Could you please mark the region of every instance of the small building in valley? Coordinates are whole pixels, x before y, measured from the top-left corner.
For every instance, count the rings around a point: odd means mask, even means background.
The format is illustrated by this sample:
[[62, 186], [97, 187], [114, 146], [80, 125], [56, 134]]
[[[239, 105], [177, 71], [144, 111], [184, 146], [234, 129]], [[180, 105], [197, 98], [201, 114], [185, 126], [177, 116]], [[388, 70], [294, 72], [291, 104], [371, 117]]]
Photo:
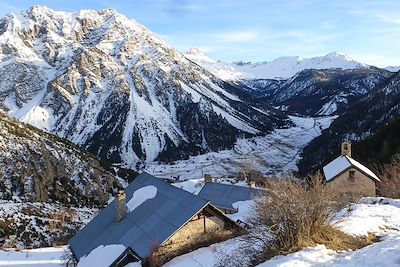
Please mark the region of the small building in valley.
[[106, 254], [110, 255], [107, 262], [102, 262], [103, 266], [123, 266], [129, 262], [139, 261], [150, 262], [156, 266], [165, 262], [176, 256], [211, 243], [221, 241], [243, 233], [243, 229], [224, 215], [207, 200], [175, 187], [146, 173], [142, 173], [105, 208], [77, 234], [69, 242], [71, 250], [80, 263], [94, 260], [90, 266], [98, 266], [94, 262]]
[[323, 168], [323, 172], [328, 185], [334, 190], [339, 193], [354, 199], [363, 196], [376, 196], [376, 182], [380, 182], [380, 179], [372, 171], [362, 164], [351, 157], [351, 144], [348, 142], [343, 142], [341, 148], [342, 152], [340, 156], [325, 166]]
[[207, 182], [199, 193], [198, 196], [205, 199], [210, 201], [212, 205], [213, 205], [227, 214], [232, 214], [238, 211], [234, 204], [242, 201], [246, 201], [254, 199], [258, 196], [262, 195], [263, 190], [259, 189], [220, 183], [211, 182]]

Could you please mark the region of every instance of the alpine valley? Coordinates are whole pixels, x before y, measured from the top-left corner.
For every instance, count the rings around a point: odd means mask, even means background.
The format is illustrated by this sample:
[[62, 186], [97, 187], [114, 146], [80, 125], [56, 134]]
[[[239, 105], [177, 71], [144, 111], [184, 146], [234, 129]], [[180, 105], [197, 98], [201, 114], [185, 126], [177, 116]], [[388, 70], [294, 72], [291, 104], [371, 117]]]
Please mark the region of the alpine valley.
[[[164, 166], [177, 161], [184, 162], [190, 157], [222, 151], [234, 150], [241, 144], [251, 143], [242, 140], [264, 140], [260, 143], [274, 144], [275, 150], [279, 150], [282, 130], [310, 129], [314, 127], [301, 126], [302, 117], [330, 116], [329, 122], [337, 118], [327, 132], [336, 133], [350, 115], [362, 102], [372, 98], [393, 79], [393, 72], [358, 62], [344, 54], [336, 52], [314, 58], [282, 57], [271, 62], [253, 63], [228, 63], [211, 59], [197, 49], [192, 49], [183, 54], [177, 51], [139, 23], [111, 9], [99, 10], [85, 10], [75, 13], [56, 11], [43, 6], [35, 6], [26, 11], [8, 14], [0, 22], [0, 109], [20, 121], [31, 125], [68, 141], [114, 165], [137, 170], [156, 165]], [[297, 158], [304, 146], [314, 138], [314, 134], [295, 145], [291, 153], [285, 153], [288, 161]], [[339, 139], [370, 137], [378, 130], [378, 126], [356, 135], [344, 130]], [[248, 149], [261, 152], [263, 161], [268, 160], [270, 147], [249, 145]], [[377, 120], [385, 123], [388, 116], [384, 115], [387, 109], [378, 111]], [[287, 162], [273, 169], [287, 171]], [[330, 124], [325, 124], [316, 131], [317, 135]], [[269, 170], [265, 173], [275, 174]]]
[[243, 91], [237, 86], [220, 79], [201, 67], [191, 62], [136, 21], [129, 19], [113, 10], [88, 10], [75, 13], [58, 12], [42, 6], [36, 6], [24, 12], [10, 14], [0, 21], [1, 68], [0, 73], [0, 107], [19, 120], [64, 138], [101, 157], [130, 168], [137, 168], [142, 162], [167, 161], [184, 158], [190, 155], [231, 147], [239, 136], [254, 136], [263, 134], [275, 128], [292, 124], [286, 115]]
[[[45, 6], [33, 6], [27, 10], [8, 14], [0, 20], [0, 266], [143, 266], [180, 266], [293, 266], [304, 262], [304, 266], [393, 266], [399, 263], [400, 233], [400, 205], [398, 185], [386, 196], [378, 183], [398, 181], [390, 175], [400, 171], [400, 67], [380, 68], [360, 62], [340, 52], [334, 52], [310, 58], [282, 57], [269, 62], [227, 62], [211, 59], [199, 49], [193, 48], [184, 53], [178, 51], [144, 26], [112, 9], [84, 10], [73, 13], [53, 10]], [[347, 198], [347, 186], [357, 193], [359, 188], [368, 190], [367, 197], [342, 209]], [[337, 173], [334, 179], [314, 174], [328, 164]], [[344, 201], [339, 203], [327, 183], [337, 178], [337, 189]], [[361, 161], [377, 169], [370, 170], [355, 160]], [[243, 258], [233, 264], [229, 261], [239, 256]], [[342, 155], [336, 159], [343, 140]], [[393, 171], [383, 175], [385, 169]], [[311, 228], [319, 229], [316, 235]], [[88, 254], [78, 255], [81, 250]]]

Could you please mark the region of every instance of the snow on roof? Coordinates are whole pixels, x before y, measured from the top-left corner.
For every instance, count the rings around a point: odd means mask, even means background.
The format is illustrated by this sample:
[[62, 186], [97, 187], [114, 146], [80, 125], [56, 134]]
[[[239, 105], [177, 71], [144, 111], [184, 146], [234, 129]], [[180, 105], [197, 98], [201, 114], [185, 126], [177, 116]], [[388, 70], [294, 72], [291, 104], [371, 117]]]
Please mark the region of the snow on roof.
[[76, 257], [79, 259], [88, 255], [95, 249], [100, 246], [108, 246], [114, 244], [119, 244], [131, 249], [140, 259], [145, 258], [152, 253], [155, 245], [160, 245], [185, 224], [189, 220], [206, 206], [210, 202], [171, 185], [144, 172], [137, 177], [124, 189], [127, 199], [127, 204], [129, 211], [123, 219], [119, 223], [115, 219], [115, 199], [69, 241], [71, 249]]
[[324, 175], [326, 180], [329, 181], [331, 180], [347, 169], [351, 167], [353, 167], [357, 169], [372, 178], [378, 181], [380, 181], [380, 179], [369, 169], [357, 161], [351, 158], [346, 155], [342, 155], [331, 162], [325, 166], [323, 168]]
[[101, 266], [107, 267], [111, 265], [127, 248], [123, 245], [119, 244], [110, 244], [112, 245], [107, 245], [105, 246], [101, 245], [96, 248], [89, 253], [88, 255], [81, 257], [77, 266], [78, 267], [90, 267], [94, 266], [103, 267]]
[[244, 201], [251, 200], [262, 194], [262, 190], [246, 187], [217, 183], [206, 183], [198, 195], [199, 196], [210, 201], [215, 207], [220, 208], [231, 210], [236, 210], [238, 209], [232, 205], [240, 201]]
[[150, 185], [138, 189], [134, 192], [132, 198], [128, 201], [127, 205], [129, 212], [131, 212], [136, 208], [149, 199], [153, 199], [156, 195], [157, 193], [157, 189], [154, 185]]

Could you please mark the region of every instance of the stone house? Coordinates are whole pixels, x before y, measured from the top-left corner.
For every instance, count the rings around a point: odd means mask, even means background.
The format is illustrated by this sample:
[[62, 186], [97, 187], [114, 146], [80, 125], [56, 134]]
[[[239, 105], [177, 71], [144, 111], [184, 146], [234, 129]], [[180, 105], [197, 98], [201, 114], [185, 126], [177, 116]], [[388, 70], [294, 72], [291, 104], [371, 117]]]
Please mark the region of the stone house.
[[340, 194], [345, 195], [352, 199], [356, 199], [360, 197], [367, 196], [371, 197], [376, 196], [376, 183], [381, 181], [372, 171], [362, 164], [351, 157], [351, 143], [345, 141], [341, 146], [341, 156], [340, 156], [323, 167], [323, 172], [328, 185]]
[[[79, 232], [69, 242], [70, 248], [77, 260], [81, 261], [96, 260], [100, 250], [105, 250], [103, 254], [113, 252], [113, 258], [104, 266], [125, 266], [128, 262], [142, 261], [142, 263], [156, 266], [177, 256], [202, 246], [217, 242], [242, 234], [244, 230], [206, 200], [167, 183], [144, 172], [115, 197], [116, 198]], [[107, 253], [106, 248], [111, 248]]]

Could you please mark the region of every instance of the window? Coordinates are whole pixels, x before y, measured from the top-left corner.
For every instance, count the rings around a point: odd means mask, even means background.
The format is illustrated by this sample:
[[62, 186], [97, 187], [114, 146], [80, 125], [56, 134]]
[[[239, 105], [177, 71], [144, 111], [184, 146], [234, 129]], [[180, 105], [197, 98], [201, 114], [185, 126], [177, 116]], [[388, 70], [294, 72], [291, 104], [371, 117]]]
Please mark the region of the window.
[[355, 180], [355, 171], [351, 170], [349, 172], [349, 180], [352, 182], [356, 181]]

